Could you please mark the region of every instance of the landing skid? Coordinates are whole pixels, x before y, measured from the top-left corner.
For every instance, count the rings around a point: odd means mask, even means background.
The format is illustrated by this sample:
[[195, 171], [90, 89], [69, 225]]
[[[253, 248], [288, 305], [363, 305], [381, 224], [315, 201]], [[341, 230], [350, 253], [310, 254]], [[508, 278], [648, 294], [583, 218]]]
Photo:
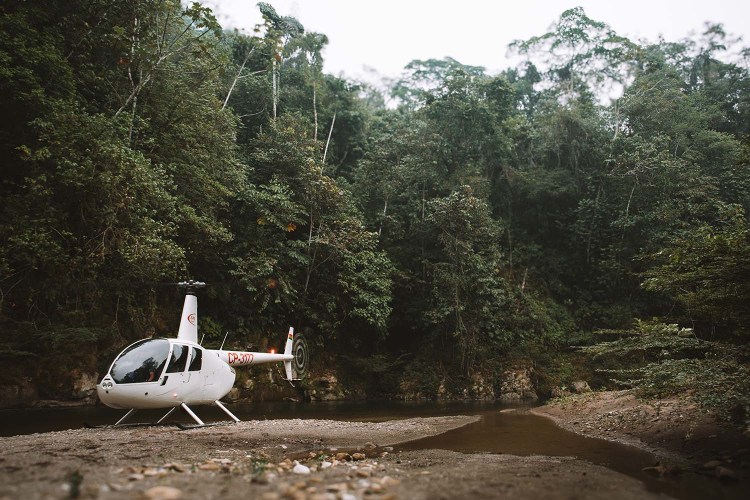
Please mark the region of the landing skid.
[[[184, 430], [232, 424], [241, 421], [232, 412], [223, 405], [218, 399], [213, 403], [230, 417], [232, 421], [224, 421], [205, 424], [184, 402], [177, 406], [173, 407], [155, 423], [125, 423], [137, 410], [131, 409], [113, 425], [102, 425], [96, 426], [88, 423], [84, 423], [84, 427], [93, 429], [96, 428], [121, 428], [144, 427], [169, 426], [177, 426], [179, 429]], [[163, 422], [176, 408], [180, 408], [196, 422], [195, 424], [169, 423]]]
[[89, 429], [101, 429], [130, 428], [153, 427], [169, 427], [176, 426], [176, 423], [140, 423], [112, 424], [96, 425], [84, 422], [83, 427]]
[[216, 422], [200, 424], [191, 424], [175, 423], [173, 424], [181, 430], [188, 430], [205, 428], [212, 427], [230, 425], [236, 423], [231, 421], [223, 421], [221, 422]]

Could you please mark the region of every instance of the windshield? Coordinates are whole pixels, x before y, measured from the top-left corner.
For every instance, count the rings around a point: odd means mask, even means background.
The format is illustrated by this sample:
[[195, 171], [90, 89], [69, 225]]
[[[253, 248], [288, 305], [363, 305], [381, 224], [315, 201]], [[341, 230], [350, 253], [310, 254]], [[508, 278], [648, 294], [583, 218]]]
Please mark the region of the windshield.
[[118, 358], [113, 365], [110, 374], [115, 382], [119, 384], [150, 382], [156, 382], [166, 363], [170, 345], [168, 339], [151, 339], [139, 342], [128, 347]]

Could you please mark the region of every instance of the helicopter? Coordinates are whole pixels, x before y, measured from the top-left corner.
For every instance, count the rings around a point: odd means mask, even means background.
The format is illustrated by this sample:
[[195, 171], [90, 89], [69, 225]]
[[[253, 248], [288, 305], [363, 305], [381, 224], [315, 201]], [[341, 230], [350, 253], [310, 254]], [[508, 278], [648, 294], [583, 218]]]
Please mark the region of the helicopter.
[[190, 280], [175, 284], [186, 291], [177, 338], [153, 338], [140, 340], [126, 347], [114, 360], [106, 374], [96, 388], [99, 399], [107, 406], [129, 411], [113, 425], [123, 425], [136, 411], [144, 409], [169, 409], [155, 424], [163, 423], [176, 409], [180, 408], [192, 418], [198, 426], [207, 426], [188, 405], [216, 405], [235, 423], [241, 421], [220, 401], [232, 388], [236, 377], [235, 367], [283, 362], [287, 382], [293, 383], [305, 374], [308, 361], [307, 346], [303, 336], [294, 334], [294, 329], [290, 326], [283, 353], [223, 350], [223, 345], [217, 350], [204, 348], [198, 341], [197, 291], [206, 286], [205, 282]]

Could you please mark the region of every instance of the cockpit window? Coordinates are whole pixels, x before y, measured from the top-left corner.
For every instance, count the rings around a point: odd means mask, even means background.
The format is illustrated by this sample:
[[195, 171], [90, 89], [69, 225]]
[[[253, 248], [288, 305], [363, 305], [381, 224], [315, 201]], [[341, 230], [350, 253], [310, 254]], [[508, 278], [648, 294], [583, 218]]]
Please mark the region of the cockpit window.
[[165, 339], [147, 339], [132, 345], [122, 352], [113, 365], [110, 374], [115, 382], [119, 384], [150, 382], [156, 382], [165, 365], [169, 351], [169, 341]]
[[200, 371], [202, 367], [202, 350], [195, 347], [192, 347], [191, 358], [189, 366], [189, 371]]
[[181, 372], [185, 370], [187, 360], [189, 352], [189, 347], [185, 345], [179, 344], [173, 344], [173, 349], [171, 357], [169, 364], [167, 368], [167, 373]]

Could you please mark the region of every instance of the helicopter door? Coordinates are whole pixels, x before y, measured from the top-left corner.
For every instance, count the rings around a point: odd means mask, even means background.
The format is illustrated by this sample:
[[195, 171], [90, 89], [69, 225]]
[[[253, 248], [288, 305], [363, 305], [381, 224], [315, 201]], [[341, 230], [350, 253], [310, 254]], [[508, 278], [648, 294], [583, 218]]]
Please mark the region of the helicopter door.
[[190, 379], [185, 373], [186, 366], [190, 349], [188, 346], [174, 343], [172, 346], [172, 352], [169, 363], [165, 372], [165, 376], [170, 378], [174, 377], [176, 382], [186, 382]]
[[199, 377], [199, 374], [195, 372], [200, 372], [202, 365], [202, 355], [203, 353], [201, 349], [195, 347], [191, 347], [191, 348], [188, 366], [188, 370], [186, 376], [186, 382], [190, 381], [191, 377]]

